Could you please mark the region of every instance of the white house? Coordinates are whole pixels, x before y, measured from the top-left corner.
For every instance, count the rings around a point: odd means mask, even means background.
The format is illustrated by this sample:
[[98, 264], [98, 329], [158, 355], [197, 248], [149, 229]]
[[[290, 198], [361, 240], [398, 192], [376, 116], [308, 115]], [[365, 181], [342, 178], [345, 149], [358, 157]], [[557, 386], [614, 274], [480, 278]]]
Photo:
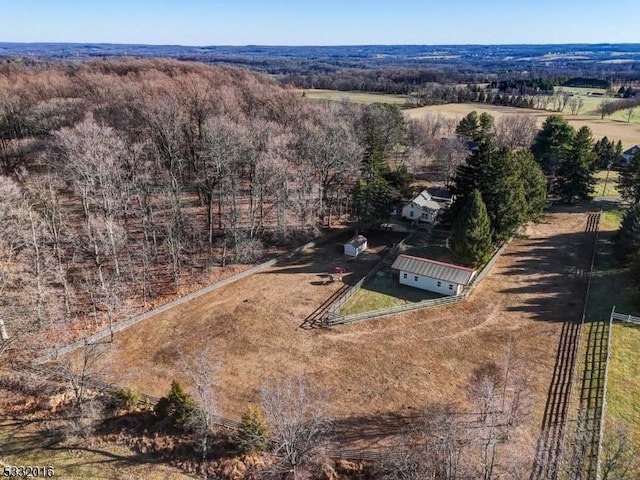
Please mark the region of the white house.
[[635, 155], [639, 152], [640, 152], [640, 145], [635, 145], [622, 153], [623, 160], [625, 164], [628, 164]]
[[445, 295], [460, 295], [466, 285], [467, 286], [476, 273], [473, 269], [434, 260], [406, 255], [399, 255], [394, 262], [391, 268], [399, 271], [399, 280], [400, 284], [422, 289]]
[[405, 205], [402, 210], [402, 217], [411, 220], [420, 222], [433, 223], [439, 213], [444, 207], [452, 202], [453, 196], [444, 189], [434, 190], [435, 194], [431, 194], [428, 190], [424, 190], [410, 202]]
[[427, 190], [424, 190], [410, 202], [403, 207], [401, 217], [420, 222], [433, 223], [435, 219], [442, 207], [441, 204], [433, 200], [431, 196]]
[[367, 248], [367, 238], [361, 235], [356, 235], [348, 242], [344, 244], [344, 254], [349, 256], [356, 257], [361, 253]]

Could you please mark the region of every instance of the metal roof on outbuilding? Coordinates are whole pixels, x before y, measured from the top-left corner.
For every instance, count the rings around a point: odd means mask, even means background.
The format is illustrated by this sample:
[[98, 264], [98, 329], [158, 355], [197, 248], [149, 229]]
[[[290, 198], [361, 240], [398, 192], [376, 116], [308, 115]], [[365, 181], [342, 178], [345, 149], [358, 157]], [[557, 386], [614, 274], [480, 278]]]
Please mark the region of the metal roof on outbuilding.
[[356, 248], [360, 247], [362, 245], [367, 242], [367, 238], [361, 235], [356, 235], [358, 236], [355, 236], [347, 242], [346, 241], [345, 245], [350, 245]]
[[406, 255], [399, 255], [394, 262], [391, 268], [414, 274], [454, 283], [461, 285], [467, 285], [475, 273], [475, 270], [469, 268], [434, 260]]

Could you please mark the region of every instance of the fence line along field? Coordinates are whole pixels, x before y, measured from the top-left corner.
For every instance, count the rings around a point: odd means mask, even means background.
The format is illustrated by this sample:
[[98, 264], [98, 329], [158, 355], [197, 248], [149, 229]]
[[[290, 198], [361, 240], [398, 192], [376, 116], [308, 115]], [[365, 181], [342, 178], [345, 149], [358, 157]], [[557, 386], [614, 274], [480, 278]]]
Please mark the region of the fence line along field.
[[517, 356], [526, 361], [530, 379], [528, 399], [533, 407], [524, 438], [535, 438], [541, 421], [562, 324], [573, 315], [579, 316], [582, 283], [574, 276], [588, 266], [589, 237], [585, 232], [586, 213], [557, 211], [546, 216], [544, 222], [528, 227], [526, 238], [515, 239], [468, 302], [330, 329], [304, 330], [299, 324], [341, 285], [326, 283], [326, 273], [336, 265], [346, 267], [345, 283], [357, 280], [374, 264], [385, 245], [399, 241], [388, 232], [370, 236], [371, 252], [350, 261], [343, 256], [339, 240], [308, 250], [288, 263], [276, 266], [144, 321], [116, 335], [111, 348], [114, 378], [155, 396], [165, 395], [173, 378], [190, 387], [187, 375], [181, 369], [180, 354], [198, 352], [209, 346], [211, 360], [221, 362], [218, 395], [220, 414], [238, 419], [249, 402], [258, 401], [258, 390], [266, 379], [303, 374], [316, 389], [330, 393], [332, 415], [370, 420], [388, 413], [407, 414], [419, 411], [432, 402], [445, 402], [463, 411], [468, 409], [465, 385], [474, 368], [488, 361], [500, 362], [507, 345], [515, 341]]

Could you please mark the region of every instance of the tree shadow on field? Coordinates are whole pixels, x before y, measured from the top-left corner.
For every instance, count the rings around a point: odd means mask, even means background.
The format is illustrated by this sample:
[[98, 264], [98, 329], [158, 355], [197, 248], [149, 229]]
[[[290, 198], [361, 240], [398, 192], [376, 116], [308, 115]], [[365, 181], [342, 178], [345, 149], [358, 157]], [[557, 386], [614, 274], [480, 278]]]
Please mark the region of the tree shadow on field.
[[502, 255], [511, 259], [509, 266], [495, 272], [498, 277], [503, 277], [502, 282], [513, 286], [499, 292], [521, 297], [521, 303], [514, 306], [506, 307], [508, 311], [526, 312], [534, 319], [550, 322], [580, 321], [582, 314], [586, 293], [588, 274], [591, 262], [595, 237], [594, 232], [578, 232], [567, 234], [561, 234], [543, 239], [521, 240], [520, 248]]
[[341, 448], [345, 446], [363, 448], [373, 448], [380, 446], [380, 442], [387, 440], [391, 437], [403, 435], [415, 429], [420, 423], [424, 421], [424, 413], [417, 411], [415, 412], [401, 413], [395, 412], [373, 415], [356, 416], [336, 419], [333, 423], [333, 434], [335, 439], [339, 441]]

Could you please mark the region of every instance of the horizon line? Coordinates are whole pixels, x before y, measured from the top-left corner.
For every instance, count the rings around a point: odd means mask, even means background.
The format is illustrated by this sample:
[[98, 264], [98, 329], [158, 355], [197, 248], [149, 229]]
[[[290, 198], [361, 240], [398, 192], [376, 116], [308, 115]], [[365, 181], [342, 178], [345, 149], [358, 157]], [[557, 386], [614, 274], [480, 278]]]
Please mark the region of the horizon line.
[[235, 48], [307, 48], [311, 47], [318, 48], [353, 47], [452, 47], [479, 46], [600, 46], [615, 46], [622, 45], [629, 46], [640, 45], [640, 42], [573, 42], [551, 43], [456, 43], [378, 43], [329, 44], [209, 44], [194, 45], [175, 43], [129, 43], [94, 41], [31, 41], [27, 42], [13, 41], [0, 41], [0, 45], [95, 45], [173, 47], [196, 48], [210, 48], [214, 47]]

